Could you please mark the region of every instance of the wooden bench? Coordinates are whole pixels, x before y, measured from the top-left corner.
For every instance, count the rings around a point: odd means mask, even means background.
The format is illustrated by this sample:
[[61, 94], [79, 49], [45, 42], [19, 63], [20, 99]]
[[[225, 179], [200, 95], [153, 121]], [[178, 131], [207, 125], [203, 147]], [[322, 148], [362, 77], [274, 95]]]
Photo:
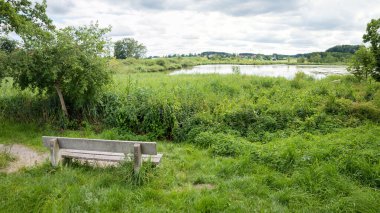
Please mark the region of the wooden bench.
[[52, 166], [58, 166], [62, 158], [71, 158], [89, 160], [111, 161], [116, 162], [125, 161], [134, 161], [134, 171], [138, 173], [143, 161], [149, 161], [156, 165], [160, 163], [163, 154], [157, 154], [156, 143], [154, 142], [124, 141], [114, 140], [89, 139], [58, 137], [49, 136], [43, 136], [42, 138], [44, 146], [48, 147], [51, 153], [50, 157]]

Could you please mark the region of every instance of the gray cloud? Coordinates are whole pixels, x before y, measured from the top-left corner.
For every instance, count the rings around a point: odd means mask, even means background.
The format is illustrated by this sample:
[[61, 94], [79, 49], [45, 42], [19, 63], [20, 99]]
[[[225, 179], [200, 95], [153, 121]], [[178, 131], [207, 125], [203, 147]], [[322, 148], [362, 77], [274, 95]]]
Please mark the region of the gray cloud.
[[113, 25], [112, 31], [109, 35], [114, 41], [123, 37], [132, 37], [145, 44], [148, 48], [148, 55], [164, 55], [178, 53], [200, 52], [207, 50], [212, 50], [232, 52], [246, 52], [279, 53], [290, 54], [303, 52], [324, 50], [333, 45], [346, 43], [353, 44], [360, 43], [366, 25], [370, 19], [380, 17], [380, 5], [377, 0], [358, 1], [354, 0], [320, 0], [316, 1], [306, 0], [195, 0], [100, 0], [48, 0], [48, 14], [59, 27], [71, 25], [78, 26], [98, 20], [101, 26]]
[[48, 0], [47, 3], [48, 7], [47, 8], [47, 12], [53, 15], [63, 15], [69, 13], [71, 10], [75, 5], [73, 1], [71, 0]]
[[287, 38], [287, 36], [283, 34], [279, 33], [267, 33], [259, 34], [259, 33], [256, 35], [252, 35], [251, 38], [247, 38], [247, 40], [250, 40], [254, 42], [261, 43], [268, 43], [277, 44], [286, 42]]
[[236, 16], [251, 16], [258, 15], [266, 13], [276, 13], [287, 12], [291, 11], [302, 3], [298, 0], [289, 0], [285, 1], [275, 0], [192, 0], [179, 0], [175, 1], [169, 0], [134, 0], [130, 1], [118, 0], [107, 0], [124, 8], [131, 8], [139, 10], [187, 10], [209, 12], [221, 12], [229, 15]]
[[129, 37], [135, 35], [135, 33], [128, 27], [119, 27], [115, 29], [113, 29], [109, 34], [108, 32], [108, 36], [123, 37]]
[[283, 1], [269, 0], [222, 0], [220, 1], [214, 0], [212, 1], [205, 1], [206, 3], [200, 6], [200, 10], [201, 9], [205, 11], [217, 11], [225, 13], [229, 15], [236, 16], [247, 16], [258, 15], [268, 13], [278, 13], [287, 12], [292, 10], [300, 4], [300, 1], [294, 0]]

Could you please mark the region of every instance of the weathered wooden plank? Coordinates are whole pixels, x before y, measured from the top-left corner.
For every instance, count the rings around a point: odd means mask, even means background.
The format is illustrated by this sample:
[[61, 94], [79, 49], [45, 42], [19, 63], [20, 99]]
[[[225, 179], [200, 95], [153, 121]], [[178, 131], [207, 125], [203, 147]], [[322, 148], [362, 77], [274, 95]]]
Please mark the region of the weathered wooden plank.
[[[95, 160], [108, 161], [117, 162], [126, 160], [128, 161], [132, 161], [134, 157], [131, 153], [126, 156], [122, 153], [102, 152], [94, 151], [82, 150], [60, 149], [60, 156], [67, 158], [74, 158], [88, 160]], [[151, 162], [156, 165], [159, 164], [163, 155], [161, 154], [153, 155], [149, 155], [143, 154], [142, 157], [142, 161], [145, 162]]]
[[65, 149], [74, 149], [81, 150], [98, 151], [109, 152], [130, 153], [134, 153], [134, 144], [141, 144], [141, 154], [157, 155], [156, 143], [154, 142], [127, 141], [113, 140], [90, 139], [78, 138], [53, 137], [47, 136], [43, 136], [43, 142], [46, 147], [50, 147], [49, 140], [57, 138], [60, 148]]

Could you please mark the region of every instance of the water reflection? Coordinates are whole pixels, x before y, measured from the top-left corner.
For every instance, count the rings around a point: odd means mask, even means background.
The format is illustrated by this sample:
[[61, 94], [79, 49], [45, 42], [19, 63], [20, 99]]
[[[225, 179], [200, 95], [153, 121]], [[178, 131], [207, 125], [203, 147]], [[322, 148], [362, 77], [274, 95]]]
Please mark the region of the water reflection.
[[187, 69], [183, 69], [170, 73], [170, 75], [187, 74], [229, 74], [238, 73], [246, 75], [271, 76], [269, 77], [284, 77], [288, 79], [294, 78], [297, 72], [303, 72], [308, 75], [312, 76], [317, 79], [323, 78], [329, 75], [343, 75], [348, 74], [345, 66], [318, 65], [232, 65], [218, 64], [216, 65], [202, 65], [196, 66], [192, 68]]

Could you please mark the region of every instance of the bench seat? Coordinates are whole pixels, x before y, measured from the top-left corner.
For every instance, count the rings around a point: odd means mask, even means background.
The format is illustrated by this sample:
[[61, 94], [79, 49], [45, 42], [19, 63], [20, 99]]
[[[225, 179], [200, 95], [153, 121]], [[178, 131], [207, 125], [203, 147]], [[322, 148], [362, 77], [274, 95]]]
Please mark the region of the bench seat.
[[129, 161], [133, 161], [134, 172], [137, 174], [143, 162], [150, 162], [157, 166], [160, 162], [163, 154], [157, 153], [156, 142], [131, 141], [109, 140], [97, 139], [75, 138], [48, 136], [43, 136], [42, 139], [44, 145], [50, 149], [50, 157], [52, 166], [58, 166], [61, 160], [61, 159], [68, 158], [88, 160], [108, 161], [112, 162]]
[[[96, 160], [105, 161], [118, 162], [126, 160], [131, 161], [133, 161], [134, 156], [132, 155], [134, 154], [128, 154], [126, 155], [123, 153], [105, 152], [97, 151], [81, 150], [67, 149], [60, 149], [59, 152], [62, 158], [73, 158], [87, 160]], [[160, 162], [163, 155], [159, 153], [156, 155], [152, 155], [142, 154], [142, 161], [146, 162], [150, 162], [154, 164], [154, 165], [158, 165]]]

